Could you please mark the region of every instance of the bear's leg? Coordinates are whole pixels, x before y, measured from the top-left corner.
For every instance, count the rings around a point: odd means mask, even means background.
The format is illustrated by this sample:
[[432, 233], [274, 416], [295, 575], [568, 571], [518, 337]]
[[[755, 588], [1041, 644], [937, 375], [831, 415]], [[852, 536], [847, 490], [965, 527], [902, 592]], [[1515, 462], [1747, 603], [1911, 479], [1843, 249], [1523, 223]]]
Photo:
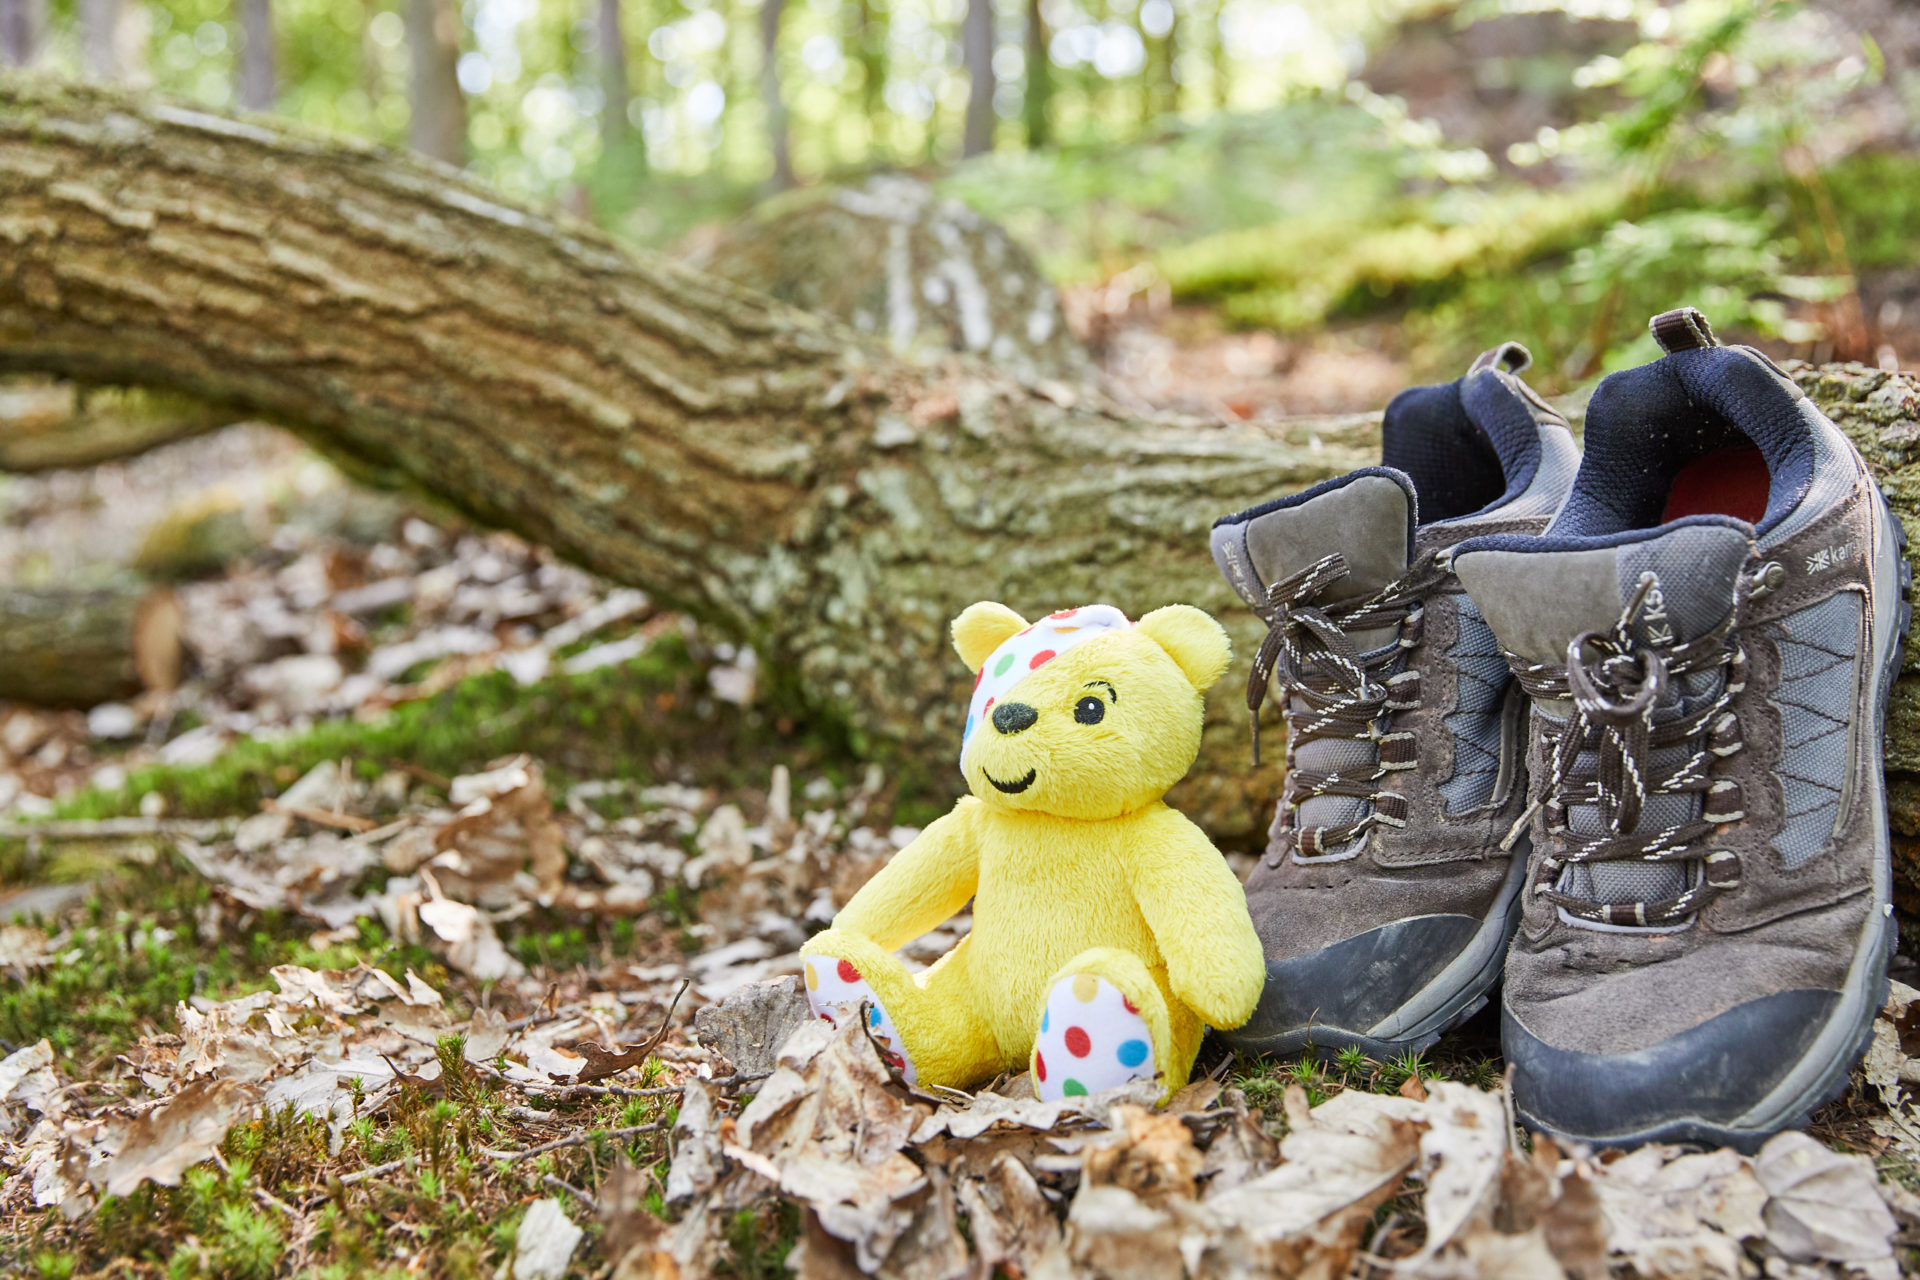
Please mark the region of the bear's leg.
[[967, 939], [923, 974], [911, 975], [895, 957], [867, 938], [840, 930], [827, 930], [810, 940], [802, 951], [807, 998], [814, 1013], [837, 1026], [865, 1005], [870, 1034], [909, 1083], [962, 1089], [999, 1073], [1000, 1054], [986, 1022], [976, 1013], [966, 960]]
[[1164, 968], [1150, 968], [1134, 953], [1112, 948], [1096, 948], [1080, 953], [1061, 970], [1050, 984], [1030, 1064], [1037, 1096], [1045, 1100], [1088, 1094], [1134, 1080], [1156, 1080], [1163, 1085], [1163, 1099], [1184, 1084], [1203, 1031], [1190, 1009], [1169, 994]]

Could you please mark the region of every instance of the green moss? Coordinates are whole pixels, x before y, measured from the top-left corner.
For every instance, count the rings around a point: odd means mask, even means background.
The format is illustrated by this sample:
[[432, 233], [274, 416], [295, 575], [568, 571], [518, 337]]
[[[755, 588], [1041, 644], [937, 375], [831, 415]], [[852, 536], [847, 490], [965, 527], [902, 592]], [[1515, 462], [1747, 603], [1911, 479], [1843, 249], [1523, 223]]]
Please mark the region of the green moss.
[[374, 720], [329, 720], [295, 734], [241, 740], [213, 762], [194, 766], [156, 765], [134, 770], [118, 790], [82, 792], [59, 806], [63, 818], [93, 819], [137, 813], [142, 796], [157, 792], [173, 815], [207, 818], [247, 813], [321, 761], [351, 759], [362, 777], [374, 777], [401, 762], [419, 771], [450, 777], [519, 751], [539, 759], [556, 785], [584, 778], [614, 778], [644, 783], [698, 779], [707, 786], [762, 786], [774, 762], [812, 771], [829, 762], [850, 763], [844, 736], [832, 722], [809, 716], [780, 690], [745, 709], [709, 697], [704, 666], [683, 637], [668, 634], [629, 663], [521, 686], [502, 671], [471, 677], [429, 699], [407, 703]]
[[1920, 217], [1920, 159], [1891, 153], [1851, 157], [1805, 183], [1774, 173], [1713, 189], [1684, 182], [1637, 188], [1629, 178], [1613, 178], [1559, 191], [1458, 189], [1381, 201], [1351, 212], [1317, 214], [1211, 236], [1162, 252], [1155, 261], [1178, 297], [1214, 302], [1236, 323], [1288, 331], [1315, 330], [1339, 319], [1402, 312], [1416, 379], [1452, 377], [1473, 353], [1503, 338], [1519, 339], [1544, 359], [1532, 380], [1551, 391], [1657, 354], [1645, 332], [1646, 317], [1683, 301], [1699, 305], [1729, 334], [1805, 341], [1814, 335], [1795, 321], [1796, 303], [1828, 301], [1845, 288], [1825, 218], [1838, 230], [1846, 261], [1859, 271], [1908, 267], [1920, 262], [1911, 228]]
[[314, 968], [349, 968], [366, 961], [400, 978], [409, 966], [426, 975], [446, 976], [430, 953], [419, 947], [395, 946], [376, 921], [361, 921], [356, 940], [319, 951], [310, 945], [311, 923], [272, 912], [262, 913], [243, 936], [203, 934], [201, 922], [210, 891], [206, 883], [183, 864], [165, 856], [151, 866], [119, 864], [85, 908], [58, 963], [36, 969], [0, 993], [0, 1039], [24, 1045], [46, 1037], [60, 1053], [82, 1064], [125, 1049], [147, 1031], [171, 1028], [178, 1003], [200, 994], [217, 1000], [273, 986], [270, 969], [288, 963]]

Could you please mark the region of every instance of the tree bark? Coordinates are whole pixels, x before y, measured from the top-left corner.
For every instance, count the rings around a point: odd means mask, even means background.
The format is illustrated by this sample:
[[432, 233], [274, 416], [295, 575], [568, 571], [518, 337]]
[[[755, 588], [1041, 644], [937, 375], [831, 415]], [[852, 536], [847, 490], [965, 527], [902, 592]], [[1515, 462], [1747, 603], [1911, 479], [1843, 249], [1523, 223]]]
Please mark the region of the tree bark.
[[243, 110], [270, 111], [277, 101], [277, 63], [271, 0], [242, 0], [240, 8], [242, 33], [239, 70], [238, 101]]
[[461, 165], [466, 159], [466, 110], [457, 70], [460, 53], [461, 14], [452, 0], [406, 0], [405, 20], [411, 72], [410, 144], [416, 151], [449, 164]]
[[29, 473], [90, 466], [133, 456], [167, 443], [235, 422], [233, 414], [181, 396], [122, 389], [78, 390], [73, 385], [37, 382], [0, 386], [0, 472]]
[[[1213, 517], [1378, 459], [1376, 414], [1258, 424], [1131, 416], [1092, 389], [1016, 380], [995, 366], [958, 357], [931, 365], [899, 361], [850, 329], [652, 255], [620, 249], [594, 230], [507, 206], [459, 175], [359, 144], [328, 144], [252, 122], [27, 77], [0, 94], [0, 370], [165, 389], [243, 416], [283, 422], [329, 450], [417, 482], [480, 519], [514, 529], [753, 645], [777, 680], [846, 724], [859, 748], [925, 766], [952, 787], [967, 679], [946, 643], [946, 623], [969, 602], [998, 598], [1031, 616], [1066, 605], [1105, 600], [1134, 615], [1175, 600], [1207, 607], [1230, 626], [1241, 659], [1211, 698], [1200, 766], [1174, 797], [1225, 844], [1257, 841], [1278, 786], [1272, 768], [1250, 773], [1238, 684], [1258, 634], [1210, 564], [1205, 533]], [[1920, 517], [1920, 382], [1858, 367], [1800, 374], [1812, 394], [1868, 452], [1904, 515]], [[1920, 679], [1898, 692], [1887, 749], [1893, 768], [1920, 774]], [[1914, 792], [1903, 832], [1920, 839], [1920, 781], [1895, 783]]]
[[994, 0], [968, 0], [962, 24], [962, 56], [969, 78], [969, 95], [963, 130], [963, 156], [972, 157], [992, 150], [994, 137], [996, 79], [993, 65], [994, 45]]

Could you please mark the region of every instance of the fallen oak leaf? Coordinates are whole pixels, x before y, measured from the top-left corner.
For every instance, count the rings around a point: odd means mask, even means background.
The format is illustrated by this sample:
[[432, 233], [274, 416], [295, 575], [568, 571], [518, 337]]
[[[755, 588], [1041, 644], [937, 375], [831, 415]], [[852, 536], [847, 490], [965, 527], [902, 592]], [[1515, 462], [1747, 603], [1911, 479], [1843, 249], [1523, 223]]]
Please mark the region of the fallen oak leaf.
[[93, 1175], [94, 1182], [109, 1196], [125, 1196], [148, 1180], [162, 1186], [177, 1186], [185, 1170], [211, 1157], [232, 1127], [251, 1113], [259, 1091], [250, 1085], [221, 1080], [196, 1082], [185, 1087], [167, 1103], [138, 1117], [124, 1133], [118, 1153]]
[[609, 1050], [589, 1041], [574, 1041], [560, 1046], [583, 1057], [586, 1063], [579, 1072], [564, 1076], [548, 1072], [549, 1078], [566, 1083], [588, 1083], [608, 1077], [628, 1068], [643, 1065], [664, 1040], [671, 1026], [672, 1015], [691, 982], [684, 978], [673, 995], [657, 1029], [643, 1042], [623, 1050]]
[[1892, 1261], [1896, 1223], [1877, 1191], [1878, 1180], [1871, 1162], [1864, 1157], [1837, 1154], [1803, 1132], [1789, 1131], [1772, 1138], [1753, 1160], [1753, 1174], [1769, 1194], [1764, 1211], [1767, 1242], [1789, 1259], [1806, 1262], [1826, 1261], [1853, 1264]]

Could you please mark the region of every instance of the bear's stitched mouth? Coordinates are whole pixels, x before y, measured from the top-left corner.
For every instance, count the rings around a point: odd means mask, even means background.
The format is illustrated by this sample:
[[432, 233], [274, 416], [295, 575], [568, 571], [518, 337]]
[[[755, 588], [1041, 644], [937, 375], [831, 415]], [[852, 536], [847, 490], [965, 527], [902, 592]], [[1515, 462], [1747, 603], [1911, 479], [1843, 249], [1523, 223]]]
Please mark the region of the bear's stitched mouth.
[[1037, 770], [1030, 768], [1023, 778], [1013, 782], [1003, 782], [982, 770], [983, 774], [992, 785], [1002, 793], [1011, 794], [1017, 794], [1023, 792], [1033, 784], [1037, 776]]

